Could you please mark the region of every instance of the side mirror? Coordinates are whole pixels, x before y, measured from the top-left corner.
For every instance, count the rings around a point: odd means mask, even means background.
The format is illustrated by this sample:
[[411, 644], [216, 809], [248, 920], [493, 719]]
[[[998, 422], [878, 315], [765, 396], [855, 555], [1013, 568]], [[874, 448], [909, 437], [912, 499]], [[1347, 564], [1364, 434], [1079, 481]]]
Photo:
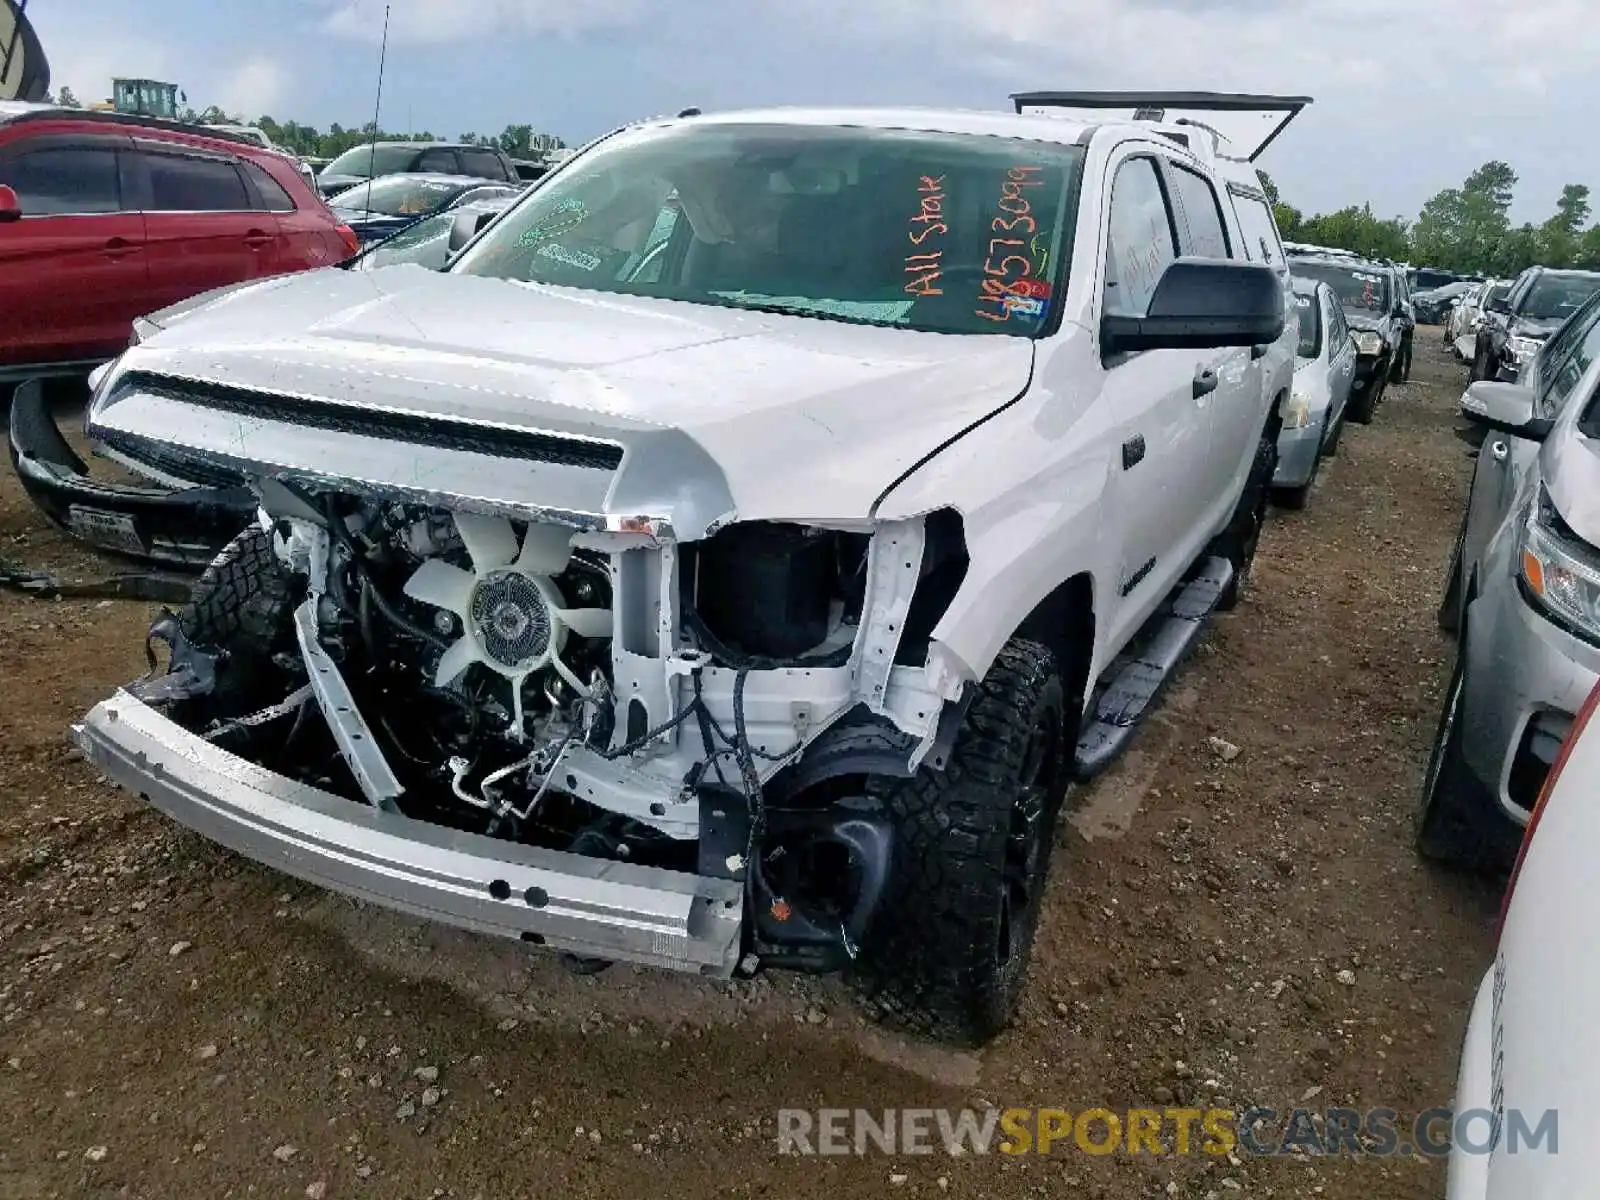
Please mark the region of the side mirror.
[[1103, 355], [1155, 349], [1204, 349], [1253, 346], [1275, 342], [1282, 335], [1286, 322], [1283, 286], [1272, 268], [1259, 264], [1183, 256], [1169, 264], [1157, 284], [1144, 316], [1106, 314], [1101, 321], [1101, 345]]
[[1508, 297], [1498, 297], [1488, 302], [1486, 306], [1487, 311], [1503, 315], [1510, 315], [1511, 308]]
[[452, 225], [448, 241], [448, 253], [453, 255], [465, 246], [495, 216], [493, 212], [464, 211], [457, 214]]
[[0, 223], [8, 223], [20, 220], [23, 215], [19, 197], [12, 187], [0, 183]]
[[1460, 401], [1460, 411], [1465, 418], [1477, 425], [1529, 441], [1542, 442], [1554, 427], [1552, 419], [1535, 417], [1535, 396], [1531, 388], [1518, 384], [1490, 381], [1472, 383]]

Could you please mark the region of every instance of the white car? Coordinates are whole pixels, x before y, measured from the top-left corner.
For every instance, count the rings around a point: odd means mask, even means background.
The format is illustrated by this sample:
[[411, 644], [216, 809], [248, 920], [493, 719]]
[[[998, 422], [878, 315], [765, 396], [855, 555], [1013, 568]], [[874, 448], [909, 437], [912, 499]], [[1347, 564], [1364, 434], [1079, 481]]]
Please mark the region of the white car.
[[401, 909], [601, 960], [628, 960], [722, 977], [763, 964], [848, 971], [891, 1017], [953, 1042], [982, 1042], [1007, 1021], [1023, 985], [1058, 810], [1069, 782], [1098, 772], [1126, 745], [1214, 610], [1234, 603], [1258, 545], [1297, 345], [1276, 229], [1253, 167], [1219, 155], [1216, 134], [1175, 120], [1057, 119], [997, 112], [778, 110], [644, 121], [590, 143], [480, 231], [470, 218], [448, 267], [315, 272], [212, 293], [141, 321], [135, 344], [95, 381], [90, 432], [138, 461], [230, 463], [259, 493], [262, 518], [214, 562], [179, 620], [158, 622], [174, 667], [99, 704], [75, 735], [93, 762], [181, 822], [279, 869]]
[[1600, 830], [1600, 720], [1594, 720], [1600, 697], [1598, 686], [1573, 726], [1534, 809], [1508, 889], [1495, 961], [1478, 990], [1465, 1037], [1454, 1109], [1454, 1141], [1449, 1160], [1447, 1200], [1564, 1200], [1596, 1194], [1597, 1156], [1587, 1137], [1600, 1121], [1600, 1093], [1593, 1084], [1600, 1059], [1600, 972], [1600, 907], [1595, 900], [1592, 851]]

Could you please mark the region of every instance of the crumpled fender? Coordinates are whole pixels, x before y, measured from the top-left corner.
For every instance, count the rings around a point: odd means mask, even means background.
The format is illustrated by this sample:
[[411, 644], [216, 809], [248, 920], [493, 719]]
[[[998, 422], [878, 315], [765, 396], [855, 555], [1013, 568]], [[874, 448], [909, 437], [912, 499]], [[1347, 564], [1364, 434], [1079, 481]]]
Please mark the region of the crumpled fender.
[[209, 481], [185, 488], [162, 488], [105, 483], [91, 478], [86, 465], [62, 436], [54, 421], [38, 381], [29, 381], [17, 386], [11, 409], [9, 442], [12, 464], [26, 493], [53, 524], [98, 548], [166, 566], [201, 569], [256, 515], [257, 499], [243, 483]]

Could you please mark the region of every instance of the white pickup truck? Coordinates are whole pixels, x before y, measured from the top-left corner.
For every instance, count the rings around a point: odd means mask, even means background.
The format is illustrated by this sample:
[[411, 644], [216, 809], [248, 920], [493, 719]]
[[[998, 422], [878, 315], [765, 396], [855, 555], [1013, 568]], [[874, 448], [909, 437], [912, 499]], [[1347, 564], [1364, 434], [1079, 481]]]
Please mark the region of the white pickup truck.
[[1018, 97], [1019, 113], [785, 109], [650, 120], [596, 139], [484, 227], [464, 222], [448, 269], [328, 270], [245, 285], [152, 314], [95, 383], [88, 432], [132, 462], [205, 463], [243, 473], [260, 498], [260, 518], [212, 564], [185, 610], [156, 623], [167, 663], [93, 708], [74, 735], [92, 762], [180, 822], [285, 872], [395, 908], [557, 949], [582, 970], [620, 959], [724, 977], [768, 965], [847, 971], [886, 1016], [947, 1041], [979, 1043], [1005, 1025], [1021, 992], [1062, 797], [1123, 747], [1213, 610], [1233, 603], [1258, 544], [1296, 343], [1277, 233], [1256, 176], [1210, 122], [1233, 121], [1253, 152], [1306, 103], [1298, 98], [1055, 96]]

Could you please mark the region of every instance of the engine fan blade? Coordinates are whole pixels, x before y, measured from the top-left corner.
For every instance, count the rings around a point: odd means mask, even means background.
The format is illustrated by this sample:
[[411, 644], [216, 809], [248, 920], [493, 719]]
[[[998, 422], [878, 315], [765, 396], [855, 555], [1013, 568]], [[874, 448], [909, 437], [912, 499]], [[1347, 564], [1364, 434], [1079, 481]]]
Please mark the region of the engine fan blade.
[[581, 609], [555, 610], [554, 615], [559, 622], [577, 635], [589, 638], [610, 638], [613, 634], [612, 610], [600, 608]]
[[403, 586], [404, 594], [413, 599], [464, 617], [468, 613], [475, 575], [436, 558], [424, 561]]
[[442, 656], [435, 676], [435, 687], [445, 687], [451, 684], [474, 663], [481, 661], [481, 656], [472, 638], [464, 636], [457, 640]]
[[517, 567], [527, 574], [551, 577], [559, 575], [566, 567], [571, 555], [571, 530], [560, 526], [532, 524], [529, 528], [517, 559]]
[[459, 512], [454, 514], [455, 525], [476, 570], [480, 574], [511, 564], [517, 556], [518, 548], [515, 532], [508, 518]]

